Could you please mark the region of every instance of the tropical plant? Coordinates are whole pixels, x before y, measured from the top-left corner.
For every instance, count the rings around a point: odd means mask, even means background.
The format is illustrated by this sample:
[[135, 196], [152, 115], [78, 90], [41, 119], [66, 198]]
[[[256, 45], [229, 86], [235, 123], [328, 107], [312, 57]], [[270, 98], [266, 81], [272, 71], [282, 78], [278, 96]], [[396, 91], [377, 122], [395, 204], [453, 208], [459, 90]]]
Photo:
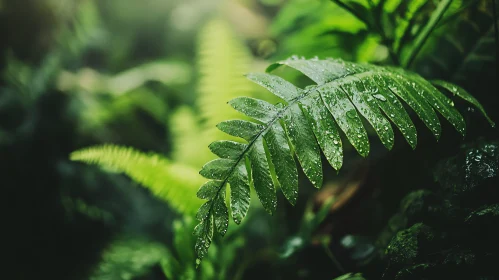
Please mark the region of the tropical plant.
[[198, 168], [207, 161], [215, 157], [207, 151], [200, 151], [199, 146], [206, 146], [214, 140], [223, 139], [223, 133], [212, 129], [214, 125], [225, 119], [238, 117], [242, 116], [233, 110], [227, 104], [216, 101], [230, 99], [243, 94], [254, 97], [259, 90], [251, 83], [242, 76], [252, 69], [251, 64], [252, 57], [248, 50], [225, 21], [221, 19], [214, 19], [206, 24], [200, 33], [198, 43], [197, 60], [199, 76], [199, 81], [197, 85], [197, 97], [194, 110], [186, 106], [181, 106], [174, 112], [170, 121], [170, 125], [173, 140], [172, 159]]
[[96, 164], [115, 171], [123, 172], [143, 186], [149, 188], [152, 193], [161, 199], [168, 202], [173, 208], [180, 212], [188, 215], [192, 214], [200, 203], [193, 195], [198, 185], [204, 181], [198, 174], [196, 170], [188, 166], [171, 162], [167, 159], [157, 154], [146, 154], [131, 148], [112, 145], [104, 145], [86, 148], [73, 152], [70, 156], [70, 160], [85, 162], [91, 164]]
[[[230, 205], [232, 217], [236, 224], [240, 223], [248, 211], [250, 198], [250, 184], [254, 187], [259, 199], [266, 211], [273, 214], [277, 206], [276, 188], [280, 187], [284, 195], [291, 204], [295, 204], [298, 192], [298, 174], [293, 156], [296, 155], [304, 173], [316, 188], [321, 188], [323, 179], [320, 149], [334, 169], [339, 170], [343, 161], [340, 129], [361, 156], [366, 157], [370, 150], [368, 136], [359, 114], [369, 122], [386, 148], [391, 149], [394, 143], [394, 133], [388, 118], [396, 125], [413, 150], [418, 142], [415, 127], [398, 98], [410, 106], [438, 140], [441, 134], [441, 126], [435, 110], [448, 120], [464, 138], [465, 132], [465, 122], [453, 105], [453, 101], [437, 90], [433, 84], [414, 73], [398, 68], [351, 63], [336, 59], [305, 59], [294, 57], [271, 65], [267, 70], [271, 71], [284, 64], [303, 73], [317, 84], [301, 89], [275, 75], [254, 73], [246, 75], [252, 81], [264, 87], [284, 101], [274, 105], [262, 100], [239, 96], [228, 103], [236, 110], [250, 117], [256, 121], [231, 120], [222, 122], [216, 126], [223, 132], [244, 139], [248, 143], [239, 143], [231, 141], [216, 141], [209, 145], [210, 150], [220, 157], [204, 165], [199, 174], [211, 180], [201, 186], [197, 197], [207, 200], [198, 211], [197, 216], [200, 223], [194, 231], [198, 238], [195, 249], [200, 259], [206, 254], [215, 230], [223, 236], [226, 232], [229, 221], [229, 213], [225, 202], [226, 184], [230, 184]], [[449, 83], [437, 81], [435, 85], [440, 86], [483, 110], [480, 104], [465, 90]]]
[[186, 248], [191, 248], [195, 240], [191, 233], [196, 221], [188, 216], [180, 220], [173, 221], [173, 229], [174, 235], [172, 249], [170, 249], [160, 242], [139, 237], [131, 236], [122, 236], [115, 239], [103, 253], [100, 262], [90, 277], [91, 280], [96, 280], [135, 279], [148, 273], [154, 268], [160, 268], [164, 274], [168, 279], [227, 279], [230, 268], [231, 262], [237, 252], [244, 244], [244, 239], [240, 236], [233, 235], [231, 239], [224, 246], [218, 250], [213, 250], [212, 254], [205, 260], [204, 265], [200, 269], [196, 270], [195, 256], [192, 250], [186, 250]]
[[[412, 149], [416, 148], [418, 140], [417, 128], [406, 109], [408, 106], [438, 140], [443, 132], [437, 112], [464, 137], [466, 130], [464, 118], [454, 106], [454, 101], [445, 94], [450, 93], [478, 108], [491, 125], [495, 125], [479, 102], [463, 88], [450, 82], [424, 78], [425, 57], [437, 47], [432, 35], [439, 39], [448, 29], [456, 33], [461, 30], [451, 24], [458, 16], [469, 12], [473, 4], [485, 1], [408, 1], [390, 0], [368, 1], [356, 0], [346, 1], [338, 0], [318, 2], [310, 5], [301, 0], [296, 0], [284, 9], [274, 24], [273, 33], [288, 39], [276, 57], [287, 56], [300, 41], [307, 55], [342, 56], [358, 62], [373, 62], [381, 65], [356, 63], [334, 58], [308, 59], [296, 56], [274, 63], [267, 68], [267, 73], [249, 73], [246, 78], [276, 95], [269, 101], [248, 97], [235, 97], [242, 94], [252, 95], [254, 91], [241, 74], [248, 70], [249, 52], [232, 36], [223, 22], [215, 21], [208, 24], [200, 39], [199, 60], [201, 78], [198, 91], [200, 95], [195, 110], [182, 106], [175, 112], [170, 122], [174, 141], [171, 162], [161, 155], [146, 155], [128, 148], [109, 146], [87, 149], [73, 153], [72, 159], [118, 169], [149, 188], [183, 214], [193, 214], [193, 208], [201, 204], [192, 195], [197, 189], [194, 185], [202, 180], [195, 171], [195, 167], [209, 160], [198, 173], [208, 179], [197, 191], [197, 197], [206, 200], [197, 211], [196, 217], [199, 223], [194, 230], [197, 239], [194, 246], [198, 262], [207, 255], [216, 231], [224, 237], [229, 225], [229, 215], [237, 225], [243, 221], [250, 206], [252, 186], [264, 209], [272, 215], [278, 206], [276, 189], [280, 188], [285, 198], [294, 206], [298, 197], [298, 172], [295, 155], [307, 178], [316, 188], [320, 188], [324, 181], [321, 153], [335, 170], [342, 168], [345, 148], [350, 145], [363, 157], [367, 157], [371, 148], [369, 137], [375, 134], [389, 151], [393, 148], [395, 140], [394, 124]], [[283, 65], [296, 69], [315, 84], [299, 87], [283, 78], [269, 73]], [[497, 20], [493, 18], [487, 22], [487, 33], [477, 37], [490, 47], [491, 29]], [[342, 21], [332, 21], [327, 20], [328, 11], [329, 6]], [[201, 152], [195, 147], [215, 141], [208, 145], [213, 155]], [[230, 140], [221, 140], [221, 133], [212, 129], [215, 124], [221, 131], [231, 136]], [[306, 28], [294, 34], [295, 24], [310, 23]], [[327, 40], [333, 49], [318, 51]], [[468, 53], [475, 53], [478, 47], [465, 46]], [[461, 68], [448, 78], [462, 77]], [[355, 48], [349, 48], [350, 38], [355, 38]], [[175, 166], [185, 171], [180, 177], [175, 171]], [[306, 13], [323, 15], [311, 20]], [[315, 36], [321, 38], [310, 45], [308, 40]], [[228, 111], [224, 100], [237, 111]], [[457, 50], [465, 49], [459, 43], [454, 45]], [[472, 60], [466, 55], [462, 65]], [[239, 117], [242, 112], [243, 119], [222, 120]], [[447, 40], [455, 42], [450, 35]]]
[[[200, 76], [199, 93], [200, 97], [196, 104], [202, 116], [201, 121], [197, 118], [192, 110], [185, 106], [180, 107], [173, 115], [170, 121], [173, 138], [173, 148], [171, 160], [159, 154], [141, 152], [132, 148], [113, 145], [93, 146], [73, 152], [70, 156], [71, 160], [94, 164], [116, 171], [124, 173], [132, 179], [148, 189], [155, 195], [183, 214], [192, 215], [202, 202], [195, 196], [198, 186], [205, 181], [196, 171], [205, 161], [213, 158], [212, 153], [200, 151], [197, 146], [207, 144], [223, 137], [222, 133], [210, 129], [213, 125], [222, 120], [240, 115], [225, 104], [221, 105], [213, 101], [234, 98], [239, 93], [243, 92], [249, 95], [254, 95], [253, 84], [245, 79], [242, 74], [249, 69], [250, 54], [233, 33], [229, 26], [223, 20], [215, 19], [206, 25], [205, 29], [200, 34], [198, 55]], [[138, 76], [135, 81], [144, 75], [138, 75], [140, 68], [114, 78], [123, 80], [123, 76]], [[227, 75], [231, 80], [230, 86], [224, 86]], [[198, 132], [202, 134], [201, 140], [197, 136]], [[117, 100], [121, 100], [126, 96], [121, 96]], [[100, 84], [117, 84], [109, 82]]]
[[[206, 181], [198, 174], [198, 169], [205, 161], [215, 158], [211, 153], [199, 150], [200, 143], [204, 146], [215, 140], [224, 138], [224, 134], [213, 130], [212, 126], [223, 119], [243, 116], [225, 104], [216, 101], [237, 97], [241, 92], [254, 97], [260, 90], [253, 84], [244, 78], [243, 74], [251, 69], [249, 52], [223, 20], [217, 19], [207, 24], [200, 36], [198, 53], [200, 81], [198, 87], [199, 97], [195, 106], [202, 118], [197, 116], [195, 111], [187, 106], [180, 106], [171, 116], [169, 125], [172, 133], [173, 145], [171, 159], [156, 153], [145, 153], [133, 148], [110, 144], [94, 146], [74, 151], [70, 156], [71, 160], [97, 165], [109, 171], [124, 173], [142, 186], [150, 190], [152, 194], [161, 199], [178, 212], [187, 217], [194, 217], [197, 208], [203, 203], [195, 196], [199, 186]], [[112, 263], [106, 256], [121, 256], [123, 251], [142, 243], [147, 253], [148, 248], [157, 253], [159, 244], [162, 252], [168, 249], [160, 244], [128, 237], [123, 239], [117, 239], [105, 254], [98, 279], [104, 279], [113, 273], [119, 273], [121, 265], [113, 266], [108, 270], [106, 263]], [[187, 260], [179, 266], [178, 262], [165, 257], [163, 252], [158, 258], [150, 260], [154, 263], [161, 261], [166, 276], [177, 275], [179, 269], [184, 269], [186, 279], [192, 279], [196, 273], [193, 266], [187, 270]], [[217, 271], [207, 275], [205, 279], [213, 279], [209, 275], [223, 275], [226, 268], [222, 267], [231, 264], [227, 249], [223, 249], [227, 261], [219, 265]], [[133, 275], [139, 275], [148, 264], [131, 266], [140, 268]], [[229, 86], [225, 85], [228, 76], [231, 82]], [[195, 264], [194, 259], [189, 259], [191, 265]], [[116, 100], [122, 100], [125, 96], [119, 96]], [[186, 247], [193, 248], [188, 243]], [[182, 248], [176, 248], [180, 252]]]

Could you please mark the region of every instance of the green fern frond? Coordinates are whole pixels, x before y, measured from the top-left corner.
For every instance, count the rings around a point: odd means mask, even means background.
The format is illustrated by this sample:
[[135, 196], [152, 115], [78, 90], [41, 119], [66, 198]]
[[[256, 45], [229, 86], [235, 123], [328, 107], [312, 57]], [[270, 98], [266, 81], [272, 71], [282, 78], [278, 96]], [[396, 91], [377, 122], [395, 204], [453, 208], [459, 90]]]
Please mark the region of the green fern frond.
[[89, 278], [91, 280], [131, 280], [146, 274], [155, 266], [168, 259], [168, 263], [174, 261], [171, 254], [165, 246], [159, 243], [154, 242], [141, 239], [126, 237], [121, 237], [114, 241], [105, 251], [102, 256], [102, 260]]
[[199, 185], [205, 181], [198, 173], [195, 169], [184, 165], [173, 163], [160, 155], [151, 153], [147, 154], [138, 151], [131, 148], [112, 145], [101, 145], [82, 149], [71, 153], [70, 159], [74, 161], [80, 161], [85, 163], [98, 165], [105, 168], [110, 168], [124, 173], [132, 179], [150, 190], [153, 194], [167, 202], [175, 209], [184, 214], [193, 214], [195, 210], [201, 203], [194, 197]]
[[[174, 141], [173, 151], [174, 159], [179, 160], [193, 166], [200, 166], [207, 161], [215, 158], [212, 154], [197, 147], [205, 147], [210, 143], [218, 139], [222, 139], [227, 136], [212, 128], [219, 122], [226, 119], [241, 117], [241, 115], [233, 110], [225, 103], [219, 100], [229, 100], [242, 94], [248, 96], [254, 96], [256, 86], [242, 76], [249, 71], [252, 58], [248, 49], [234, 33], [226, 22], [217, 18], [208, 23], [201, 31], [199, 37], [199, 44], [197, 54], [199, 73], [198, 96], [196, 100], [196, 105], [202, 122], [198, 125], [199, 129], [195, 131], [189, 127], [189, 131], [194, 131], [195, 135], [182, 129], [187, 123], [194, 124], [194, 115], [182, 108], [170, 122]], [[187, 118], [182, 119], [180, 115]]]
[[199, 122], [199, 119], [191, 108], [187, 106], [182, 106], [175, 111], [171, 116], [169, 120], [169, 127], [171, 132], [173, 147], [171, 157], [173, 161], [191, 166], [198, 166], [200, 164], [200, 157], [209, 160], [209, 156], [199, 156], [202, 154], [206, 154], [206, 152], [196, 148], [200, 146], [199, 141], [199, 134], [201, 130]]
[[276, 167], [277, 184], [291, 204], [295, 204], [298, 192], [298, 173], [294, 158], [295, 154], [305, 174], [316, 188], [321, 187], [323, 179], [321, 157], [321, 150], [332, 167], [338, 170], [342, 166], [343, 154], [340, 129], [361, 156], [367, 156], [370, 150], [368, 136], [363, 124], [361, 116], [369, 122], [386, 148], [391, 149], [394, 144], [394, 133], [390, 121], [398, 128], [412, 148], [416, 148], [417, 136], [415, 127], [399, 99], [411, 107], [436, 138], [440, 137], [441, 127], [436, 110], [445, 118], [464, 136], [465, 132], [465, 122], [451, 100], [440, 92], [429, 82], [418, 75], [398, 68], [351, 63], [335, 59], [301, 59], [295, 57], [272, 65], [266, 70], [270, 71], [281, 65], [286, 65], [303, 73], [317, 84], [301, 89], [281, 78], [270, 74], [248, 74], [249, 79], [267, 89], [286, 102], [273, 105], [263, 100], [241, 97], [228, 101], [231, 106], [256, 121], [231, 120], [222, 122], [216, 126], [222, 131], [233, 136], [243, 138], [247, 143], [224, 141], [213, 142], [209, 147], [212, 152], [220, 157], [205, 164], [199, 173], [210, 180], [200, 188], [197, 196], [208, 201], [199, 208], [196, 218], [200, 221], [194, 232], [198, 237], [195, 247], [198, 257], [203, 258], [209, 247], [215, 230], [222, 235], [226, 233], [229, 220], [228, 210], [225, 201], [225, 189], [228, 182], [230, 186], [230, 205], [233, 221], [239, 224], [248, 211], [250, 198], [250, 179], [264, 208], [271, 214], [276, 210], [277, 198], [268, 160]]
[[200, 78], [198, 90], [197, 106], [204, 121], [204, 127], [211, 131], [213, 127], [219, 122], [227, 118], [236, 117], [241, 116], [220, 100], [229, 100], [241, 94], [251, 94], [252, 88], [252, 84], [245, 79], [243, 75], [248, 72], [251, 60], [251, 55], [245, 46], [239, 41], [230, 28], [227, 23], [221, 20], [213, 20], [206, 25], [200, 34], [199, 43], [199, 49], [198, 53]]

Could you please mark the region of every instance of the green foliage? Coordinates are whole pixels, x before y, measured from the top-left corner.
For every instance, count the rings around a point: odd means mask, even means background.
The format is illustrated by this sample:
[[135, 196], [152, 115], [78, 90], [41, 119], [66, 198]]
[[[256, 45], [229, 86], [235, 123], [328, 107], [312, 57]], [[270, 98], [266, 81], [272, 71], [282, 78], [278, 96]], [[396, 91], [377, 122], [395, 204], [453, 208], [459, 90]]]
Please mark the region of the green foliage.
[[101, 221], [107, 224], [115, 223], [115, 217], [109, 212], [96, 206], [87, 204], [86, 202], [81, 199], [73, 199], [69, 196], [62, 196], [61, 200], [66, 212], [67, 217], [70, 218], [76, 213], [82, 214], [89, 218], [93, 220]]
[[[193, 214], [201, 202], [194, 197], [198, 187], [203, 181], [196, 170], [200, 165], [214, 157], [211, 153], [202, 151], [198, 148], [206, 146], [213, 141], [224, 137], [223, 133], [211, 129], [215, 124], [225, 119], [242, 116], [220, 100], [232, 99], [242, 93], [253, 97], [256, 86], [243, 77], [243, 73], [248, 72], [250, 68], [251, 54], [233, 33], [229, 26], [223, 20], [212, 20], [200, 33], [198, 54], [200, 78], [198, 89], [199, 93], [196, 106], [199, 111], [200, 119], [195, 111], [186, 106], [182, 106], [173, 113], [169, 121], [173, 140], [172, 160], [153, 154], [144, 154], [129, 148], [114, 146], [92, 147], [77, 151], [70, 155], [72, 159], [114, 168], [118, 171], [123, 172], [139, 183], [148, 188], [156, 195], [166, 201], [177, 210], [186, 214]], [[147, 80], [155, 80], [169, 84], [184, 83], [188, 77], [188, 68], [182, 63], [164, 62], [166, 63], [149, 63], [113, 76], [107, 76], [88, 69], [77, 74], [64, 72], [59, 81], [59, 86], [64, 89], [82, 89], [96, 93], [105, 93], [111, 96], [112, 103], [102, 105], [85, 97], [84, 103], [89, 103], [88, 110], [84, 111], [85, 124], [91, 128], [115, 116], [118, 111], [127, 116], [130, 106], [142, 108], [160, 122], [167, 116], [161, 100], [149, 91], [140, 88]]]
[[157, 265], [169, 255], [168, 249], [160, 243], [132, 237], [123, 237], [117, 239], [103, 252], [101, 262], [90, 277], [91, 280], [131, 280], [148, 273], [153, 266]]
[[65, 71], [60, 74], [58, 85], [59, 89], [64, 90], [83, 90], [94, 93], [105, 93], [115, 97], [141, 87], [148, 82], [155, 81], [170, 86], [174, 86], [183, 85], [189, 82], [190, 78], [190, 69], [187, 64], [179, 61], [156, 61], [137, 66], [112, 76], [100, 73], [94, 70], [88, 68], [81, 70], [77, 73], [73, 73]]
[[[450, 122], [460, 134], [465, 135], [465, 124], [463, 118], [453, 106], [453, 102], [439, 91], [429, 82], [416, 74], [396, 68], [353, 63], [332, 59], [320, 60], [316, 59], [308, 60], [294, 57], [271, 65], [268, 72], [284, 64], [294, 68], [318, 84], [301, 89], [277, 76], [266, 74], [248, 74], [247, 78], [265, 88], [286, 102], [274, 105], [262, 100], [241, 97], [229, 101], [230, 106], [256, 121], [230, 120], [219, 123], [217, 127], [227, 134], [244, 139], [247, 144], [224, 141], [213, 142], [210, 146], [211, 151], [220, 157], [205, 164], [199, 173], [205, 177], [212, 180], [204, 184], [198, 193], [198, 197], [208, 200], [198, 211], [197, 218], [200, 223], [194, 231], [198, 238], [195, 247], [199, 259], [206, 255], [215, 230], [223, 236], [227, 231], [229, 212], [225, 203], [225, 189], [228, 182], [230, 186], [230, 206], [234, 223], [239, 224], [248, 211], [250, 198], [250, 184], [254, 187], [258, 197], [266, 211], [273, 215], [277, 206], [276, 187], [280, 186], [284, 195], [292, 205], [296, 202], [298, 191], [298, 173], [294, 159], [295, 154], [305, 174], [315, 187], [321, 187], [323, 180], [320, 150], [322, 150], [331, 166], [337, 170], [341, 167], [343, 159], [342, 141], [339, 134], [341, 129], [348, 140], [361, 156], [367, 156], [370, 149], [368, 134], [362, 122], [361, 115], [369, 122], [387, 149], [392, 149], [394, 142], [394, 133], [389, 120], [395, 124], [412, 148], [416, 147], [417, 136], [415, 127], [398, 98], [409, 105], [438, 140], [441, 133], [441, 127], [435, 110]], [[270, 166], [277, 167], [273, 178]]]
[[498, 245], [496, 241], [499, 230], [498, 224], [499, 216], [499, 192], [498, 186], [499, 148], [497, 141], [485, 141], [481, 140], [464, 146], [456, 156], [440, 161], [435, 171], [435, 180], [439, 183], [430, 190], [417, 190], [407, 194], [400, 204], [399, 211], [391, 218], [389, 223], [379, 236], [377, 244], [384, 263], [389, 263], [383, 273], [386, 279], [436, 279], [440, 278], [459, 279], [486, 278], [497, 274], [496, 269]]
[[[280, 58], [296, 53], [307, 56], [331, 56], [359, 62], [385, 62], [389, 55], [390, 64], [407, 66], [420, 57], [420, 52], [432, 55], [431, 51], [426, 51], [428, 41], [433, 41], [430, 37], [436, 34], [452, 37], [452, 42], [469, 43], [468, 36], [462, 36], [463, 31], [457, 33], [454, 27], [450, 33], [448, 28], [441, 28], [461, 17], [470, 7], [481, 6], [485, 7], [490, 1], [440, 1], [414, 0], [410, 1], [392, 0], [327, 0], [316, 1], [294, 0], [285, 5], [273, 23], [271, 31], [282, 41], [276, 57]], [[484, 13], [490, 14], [492, 7], [482, 9]], [[475, 20], [461, 20], [467, 24], [473, 24]], [[464, 31], [468, 33], [477, 33], [475, 28]], [[448, 55], [442, 50], [444, 57]]]
[[173, 150], [172, 159], [193, 166], [200, 166], [207, 161], [214, 158], [212, 154], [201, 151], [197, 147], [205, 147], [211, 142], [225, 137], [221, 132], [212, 129], [216, 124], [223, 120], [242, 116], [233, 110], [224, 102], [219, 100], [229, 100], [242, 94], [249, 96], [254, 96], [256, 91], [254, 85], [244, 78], [243, 74], [250, 71], [252, 58], [249, 51], [235, 34], [227, 22], [220, 19], [214, 19], [206, 24], [200, 31], [198, 41], [197, 60], [199, 76], [199, 81], [197, 87], [197, 96], [195, 106], [197, 111], [182, 107], [177, 110], [170, 121], [173, 137]]
[[198, 92], [197, 105], [200, 109], [203, 120], [206, 127], [211, 128], [219, 122], [228, 117], [236, 117], [237, 113], [232, 110], [223, 102], [218, 101], [232, 99], [237, 94], [250, 94], [252, 86], [243, 76], [249, 69], [251, 57], [248, 51], [235, 35], [226, 22], [219, 20], [213, 20], [206, 25], [200, 34], [199, 41], [198, 59], [200, 79], [198, 87]]
[[332, 280], [365, 280], [361, 273], [350, 273], [343, 275]]
[[382, 60], [386, 57], [386, 53], [378, 48], [378, 36], [369, 33], [365, 24], [360, 20], [348, 12], [342, 9], [330, 1], [326, 0], [309, 1], [305, 0], [294, 0], [288, 2], [279, 12], [277, 16], [272, 23], [270, 32], [279, 38], [280, 44], [275, 58], [284, 58], [296, 53], [306, 56], [318, 56], [322, 57], [326, 56], [339, 57], [346, 59], [357, 61], [377, 61]]
[[114, 240], [103, 253], [101, 262], [97, 266], [94, 272], [90, 278], [92, 280], [120, 280], [137, 279], [137, 277], [144, 276], [155, 266], [160, 267], [167, 279], [180, 279], [185, 280], [198, 279], [202, 280], [217, 279], [229, 279], [229, 270], [234, 263], [238, 250], [244, 245], [244, 241], [241, 237], [237, 237], [231, 240], [227, 240], [222, 248], [219, 249], [215, 246], [208, 256], [200, 269], [196, 269], [195, 256], [193, 251], [189, 250], [195, 241], [192, 232], [195, 222], [191, 217], [186, 217], [181, 220], [177, 220], [173, 222], [173, 243], [170, 249], [160, 242], [153, 241], [142, 238], [127, 236], [120, 237]]
[[151, 153], [147, 154], [140, 152], [131, 148], [112, 145], [101, 145], [82, 149], [71, 153], [70, 158], [74, 161], [81, 161], [90, 164], [95, 164], [113, 170], [124, 173], [142, 185], [150, 190], [153, 194], [167, 202], [179, 212], [187, 214], [193, 214], [200, 203], [195, 197], [196, 189], [204, 180], [201, 178], [196, 170], [188, 166], [174, 163], [159, 155]]
[[437, 25], [442, 18], [444, 14], [449, 8], [453, 0], [442, 0], [437, 6], [435, 10], [431, 15], [427, 23], [421, 30], [415, 38], [412, 46], [410, 52], [409, 50], [410, 55], [403, 63], [407, 68], [411, 64], [423, 46], [426, 41]]
[[[420, 57], [414, 64], [416, 69], [423, 74], [464, 84], [478, 76], [489, 75], [493, 77], [495, 65], [496, 47], [494, 35], [494, 26], [497, 22], [493, 15], [494, 10], [493, 1], [483, 0], [477, 0], [475, 1], [464, 1], [463, 5], [457, 9], [450, 15], [438, 26], [433, 35], [421, 51]], [[496, 11], [499, 11], [499, 6], [496, 5]]]
[[432, 81], [432, 82], [435, 86], [443, 88], [447, 90], [453, 94], [458, 96], [465, 100], [479, 109], [480, 111], [486, 118], [493, 128], [494, 126], [495, 128], [495, 124], [486, 113], [484, 107], [478, 102], [479, 101], [462, 88], [451, 83], [445, 81], [435, 80], [436, 81]]
[[336, 199], [329, 198], [321, 207], [315, 214], [314, 214], [312, 201], [309, 202], [302, 218], [298, 232], [287, 240], [284, 245], [282, 251], [280, 255], [281, 258], [288, 258], [295, 254], [309, 244], [312, 239], [312, 235], [314, 231], [316, 231], [319, 226], [325, 219]]

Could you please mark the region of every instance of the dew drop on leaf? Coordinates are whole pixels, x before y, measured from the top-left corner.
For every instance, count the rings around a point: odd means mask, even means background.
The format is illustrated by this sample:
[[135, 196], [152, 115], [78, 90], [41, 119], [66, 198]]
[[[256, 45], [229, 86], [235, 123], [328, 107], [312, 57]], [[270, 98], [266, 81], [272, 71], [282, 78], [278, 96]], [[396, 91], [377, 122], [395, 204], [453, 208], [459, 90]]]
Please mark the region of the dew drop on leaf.
[[377, 94], [373, 95], [373, 97], [383, 102], [386, 102], [386, 98], [382, 95], [380, 94]]

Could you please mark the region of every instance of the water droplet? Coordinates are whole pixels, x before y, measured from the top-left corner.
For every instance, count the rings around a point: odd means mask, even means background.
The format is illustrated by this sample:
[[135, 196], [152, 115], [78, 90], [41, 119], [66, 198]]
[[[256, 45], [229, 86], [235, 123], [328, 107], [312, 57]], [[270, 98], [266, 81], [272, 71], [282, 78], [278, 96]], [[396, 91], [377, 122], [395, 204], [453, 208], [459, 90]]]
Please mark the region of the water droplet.
[[380, 94], [377, 94], [373, 95], [373, 97], [383, 102], [386, 102], [386, 98], [382, 95]]
[[332, 142], [336, 145], [338, 145], [338, 141], [336, 140], [335, 140]]

